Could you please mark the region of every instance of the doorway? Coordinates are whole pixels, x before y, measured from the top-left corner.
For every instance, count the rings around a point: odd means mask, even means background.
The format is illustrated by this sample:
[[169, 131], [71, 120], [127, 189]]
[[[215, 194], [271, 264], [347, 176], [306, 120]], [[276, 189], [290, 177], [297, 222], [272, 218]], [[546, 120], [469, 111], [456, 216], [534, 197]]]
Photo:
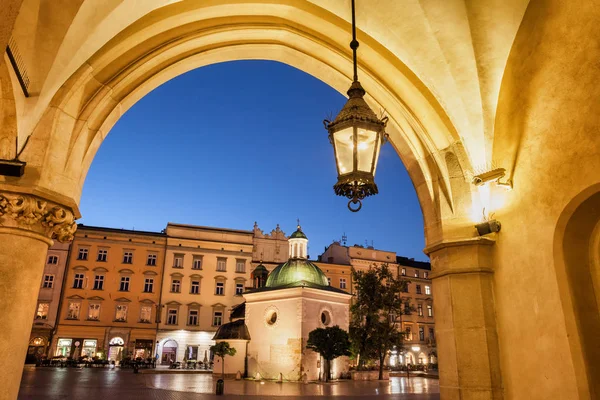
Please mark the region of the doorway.
[[176, 362], [177, 344], [174, 340], [167, 340], [163, 346], [162, 350], [161, 365], [169, 365], [174, 362]]

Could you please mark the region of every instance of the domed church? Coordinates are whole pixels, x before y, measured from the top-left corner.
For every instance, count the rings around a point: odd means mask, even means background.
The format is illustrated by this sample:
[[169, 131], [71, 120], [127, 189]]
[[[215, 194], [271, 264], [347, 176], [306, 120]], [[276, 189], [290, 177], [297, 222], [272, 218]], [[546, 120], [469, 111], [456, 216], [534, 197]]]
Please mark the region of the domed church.
[[[276, 267], [268, 276], [264, 285], [244, 293], [245, 303], [244, 328], [240, 323], [240, 310], [234, 310], [231, 323], [223, 325], [216, 334], [214, 339], [218, 342], [232, 337], [227, 326], [236, 323], [242, 333], [235, 337], [245, 338], [248, 346], [236, 345], [237, 353], [234, 359], [226, 358], [225, 367], [228, 373], [233, 374], [246, 370], [248, 376], [269, 379], [281, 379], [290, 381], [307, 380], [317, 380], [321, 378], [322, 368], [320, 356], [312, 351], [305, 348], [309, 333], [316, 328], [337, 325], [348, 331], [349, 321], [349, 307], [351, 295], [344, 291], [329, 286], [327, 277], [320, 268], [308, 260], [308, 239], [298, 224], [297, 230], [288, 239], [290, 257], [287, 262]], [[331, 367], [332, 378], [338, 378], [340, 374], [348, 371], [348, 361], [345, 356], [333, 361]], [[260, 277], [265, 272], [261, 269], [255, 276]], [[220, 367], [215, 366], [215, 370], [220, 372]], [[243, 370], [238, 368], [244, 364]], [[257, 278], [258, 282], [265, 281]]]

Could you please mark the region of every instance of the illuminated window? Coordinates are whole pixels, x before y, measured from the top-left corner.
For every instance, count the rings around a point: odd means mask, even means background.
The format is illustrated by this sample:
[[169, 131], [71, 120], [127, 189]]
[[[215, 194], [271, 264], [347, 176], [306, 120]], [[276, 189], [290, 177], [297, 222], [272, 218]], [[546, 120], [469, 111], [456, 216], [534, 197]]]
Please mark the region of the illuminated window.
[[84, 276], [84, 274], [82, 273], [76, 273], [74, 277], [74, 278], [73, 288], [77, 288], [79, 289], [83, 288]]
[[92, 320], [95, 321], [99, 320], [100, 312], [100, 304], [90, 304], [88, 310], [88, 320]]
[[140, 322], [146, 323], [150, 323], [151, 319], [152, 307], [148, 305], [142, 305], [140, 311]]
[[424, 272], [424, 278], [427, 279], [428, 279], [428, 272]]
[[122, 276], [120, 282], [120, 286], [119, 290], [122, 291], [129, 291], [130, 279], [130, 277], [128, 276]]
[[91, 357], [95, 356], [97, 344], [97, 340], [88, 339], [84, 339], [83, 342], [82, 351], [81, 355], [84, 356]]
[[59, 339], [57, 345], [56, 356], [69, 357], [71, 353], [72, 341], [72, 339], [61, 339], [63, 338]]
[[167, 320], [167, 324], [170, 325], [177, 325], [177, 321], [178, 311], [177, 309], [168, 309]]
[[79, 319], [80, 307], [81, 304], [78, 302], [70, 302], [68, 308], [67, 319], [75, 319], [73, 320]]
[[58, 264], [58, 257], [54, 255], [52, 255], [48, 257], [48, 261], [47, 264]]
[[133, 254], [133, 252], [131, 251], [125, 251], [123, 255], [123, 263], [126, 264], [132, 264]]
[[98, 252], [97, 257], [97, 261], [102, 262], [106, 262], [107, 260], [107, 255], [108, 251], [105, 249], [99, 249]]
[[414, 271], [414, 276], [418, 278], [419, 276], [419, 271], [417, 270]]
[[425, 340], [425, 336], [424, 327], [419, 327], [419, 339], [420, 341], [424, 341]]
[[192, 280], [191, 282], [191, 286], [190, 293], [193, 294], [199, 294], [200, 292], [200, 281], [196, 280]]
[[431, 305], [427, 305], [427, 309], [428, 315], [429, 317], [433, 317], [433, 312], [432, 307]]
[[54, 279], [54, 275], [45, 275], [43, 281], [42, 287], [45, 288], [53, 288]]
[[126, 322], [127, 318], [128, 305], [121, 305], [121, 304], [116, 306], [116, 311], [115, 320], [119, 322]]
[[39, 303], [38, 306], [35, 319], [47, 319], [48, 315], [49, 307], [49, 303]]
[[417, 308], [418, 314], [418, 316], [423, 316], [423, 311], [422, 304], [418, 304]]
[[425, 294], [430, 295], [431, 295], [431, 287], [429, 286], [425, 286]]
[[406, 268], [402, 268], [401, 270], [401, 274], [402, 276], [406, 276]]
[[105, 277], [102, 275], [96, 275], [94, 281], [94, 285], [93, 289], [96, 290], [103, 290], [103, 286]]

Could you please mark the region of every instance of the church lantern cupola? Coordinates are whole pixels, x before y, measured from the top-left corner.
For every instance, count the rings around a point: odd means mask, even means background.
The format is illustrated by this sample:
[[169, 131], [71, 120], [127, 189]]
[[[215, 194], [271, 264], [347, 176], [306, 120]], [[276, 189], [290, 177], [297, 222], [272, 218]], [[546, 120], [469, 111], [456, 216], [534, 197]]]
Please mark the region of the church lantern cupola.
[[288, 241], [289, 245], [289, 249], [290, 259], [308, 259], [308, 240], [306, 236], [302, 231], [302, 230], [300, 225], [298, 221], [297, 229], [290, 237]]

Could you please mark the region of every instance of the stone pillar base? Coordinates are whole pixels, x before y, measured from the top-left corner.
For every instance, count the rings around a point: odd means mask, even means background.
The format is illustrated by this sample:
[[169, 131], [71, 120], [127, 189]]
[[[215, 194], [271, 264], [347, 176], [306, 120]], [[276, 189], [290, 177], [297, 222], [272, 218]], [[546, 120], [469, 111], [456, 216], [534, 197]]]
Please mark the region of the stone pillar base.
[[440, 392], [442, 400], [501, 400], [503, 396], [493, 290], [493, 274], [491, 252], [495, 241], [485, 238], [475, 238], [451, 242], [444, 242], [430, 247], [425, 251], [430, 255], [432, 266], [432, 283], [435, 301], [434, 308], [439, 366]]

